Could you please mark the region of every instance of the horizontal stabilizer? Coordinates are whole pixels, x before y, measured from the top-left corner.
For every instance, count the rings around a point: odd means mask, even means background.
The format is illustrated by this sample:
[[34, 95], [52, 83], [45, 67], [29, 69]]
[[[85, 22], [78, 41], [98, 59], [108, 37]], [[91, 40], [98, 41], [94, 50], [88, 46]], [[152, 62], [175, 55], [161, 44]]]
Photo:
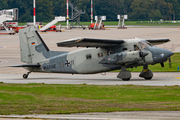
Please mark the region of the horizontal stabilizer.
[[117, 40], [107, 39], [103, 39], [87, 38], [76, 38], [74, 39], [68, 40], [61, 42], [57, 43], [57, 46], [60, 47], [111, 47], [119, 45], [125, 42], [123, 41], [125, 40]]
[[26, 64], [24, 65], [18, 65], [8, 66], [11, 67], [40, 67], [40, 65], [38, 64]]
[[146, 41], [150, 42], [151, 44], [156, 45], [162, 44], [170, 41], [169, 39], [147, 39]]

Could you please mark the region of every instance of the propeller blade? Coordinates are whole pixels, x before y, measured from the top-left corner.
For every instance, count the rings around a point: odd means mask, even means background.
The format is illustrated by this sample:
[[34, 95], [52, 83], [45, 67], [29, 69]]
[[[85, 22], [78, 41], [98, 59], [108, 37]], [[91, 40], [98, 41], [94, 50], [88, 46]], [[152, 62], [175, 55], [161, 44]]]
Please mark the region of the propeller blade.
[[169, 58], [169, 68], [172, 69], [171, 58]]
[[160, 63], [162, 68], [163, 66], [164, 68], [164, 63]]

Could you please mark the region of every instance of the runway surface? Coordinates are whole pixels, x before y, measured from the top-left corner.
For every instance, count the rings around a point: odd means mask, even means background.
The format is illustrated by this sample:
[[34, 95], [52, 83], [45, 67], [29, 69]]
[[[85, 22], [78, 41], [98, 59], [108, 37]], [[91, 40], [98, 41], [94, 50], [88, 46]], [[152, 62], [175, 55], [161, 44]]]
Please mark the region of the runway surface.
[[79, 84], [98, 85], [126, 85], [130, 84], [135, 85], [139, 85], [158, 86], [165, 86], [165, 85], [169, 86], [178, 85], [180, 86], [180, 74], [177, 72], [155, 72], [152, 80], [145, 80], [142, 78], [140, 78], [138, 77], [139, 73], [132, 73], [132, 79], [129, 81], [123, 81], [120, 79], [116, 78], [116, 77], [118, 73], [109, 73], [109, 72], [105, 74], [107, 75], [98, 74], [84, 75], [80, 75], [62, 74], [56, 74], [42, 73], [36, 74], [38, 73], [32, 73], [30, 74], [28, 79], [24, 79], [22, 78], [22, 74], [0, 74], [0, 82], [7, 83], [15, 83], [19, 84], [36, 83], [55, 84]]
[[20, 118], [15, 120], [21, 120], [23, 119], [21, 118], [32, 118], [47, 119], [51, 119], [56, 120], [54, 119], [63, 120], [180, 120], [180, 111], [145, 111], [146, 112], [142, 111], [138, 112], [121, 112], [103, 113], [86, 113], [74, 114], [70, 114], [52, 115], [17, 115], [0, 115], [0, 117], [9, 117], [12, 119], [6, 119], [0, 118], [0, 120], [14, 120], [14, 119], [11, 118]]

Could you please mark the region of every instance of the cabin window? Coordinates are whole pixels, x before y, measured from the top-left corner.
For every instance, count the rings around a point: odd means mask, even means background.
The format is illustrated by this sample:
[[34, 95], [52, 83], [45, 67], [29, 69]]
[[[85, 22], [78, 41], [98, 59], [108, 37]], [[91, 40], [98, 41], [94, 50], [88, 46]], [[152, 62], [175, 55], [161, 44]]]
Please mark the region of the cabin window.
[[98, 53], [98, 57], [103, 57], [103, 53]]
[[87, 58], [88, 60], [92, 58], [91, 55], [92, 54], [87, 54], [86, 56], [86, 60]]
[[114, 52], [113, 51], [109, 51], [109, 55], [114, 54]]
[[127, 49], [128, 48], [123, 48], [123, 51], [126, 51]]

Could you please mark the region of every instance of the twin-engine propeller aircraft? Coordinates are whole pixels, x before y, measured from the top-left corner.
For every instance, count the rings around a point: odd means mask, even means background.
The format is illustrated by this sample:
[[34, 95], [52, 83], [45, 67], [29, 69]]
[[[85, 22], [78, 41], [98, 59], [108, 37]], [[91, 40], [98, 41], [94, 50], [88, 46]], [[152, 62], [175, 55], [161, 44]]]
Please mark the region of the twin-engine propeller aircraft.
[[136, 38], [134, 39], [119, 40], [105, 39], [83, 38], [78, 38], [65, 41], [57, 43], [57, 47], [84, 47], [86, 48], [70, 52], [56, 51], [50, 51], [40, 36], [35, 28], [33, 26], [20, 30], [19, 34], [20, 42], [21, 61], [28, 64], [11, 66], [12, 67], [22, 67], [30, 71], [22, 76], [25, 80], [31, 72], [59, 73], [82, 74], [91, 74], [105, 72], [114, 70], [121, 69], [121, 70], [117, 77], [125, 81], [131, 80], [131, 73], [126, 69], [141, 66], [143, 66], [143, 69], [139, 76], [147, 80], [152, 79], [153, 75], [152, 71], [148, 69], [148, 65], [153, 65], [159, 62], [163, 68], [164, 67], [164, 63], [168, 58], [174, 54], [174, 53], [168, 50], [160, 48], [153, 46], [154, 45], [161, 44], [170, 41], [169, 39], [151, 39], [145, 40]]

